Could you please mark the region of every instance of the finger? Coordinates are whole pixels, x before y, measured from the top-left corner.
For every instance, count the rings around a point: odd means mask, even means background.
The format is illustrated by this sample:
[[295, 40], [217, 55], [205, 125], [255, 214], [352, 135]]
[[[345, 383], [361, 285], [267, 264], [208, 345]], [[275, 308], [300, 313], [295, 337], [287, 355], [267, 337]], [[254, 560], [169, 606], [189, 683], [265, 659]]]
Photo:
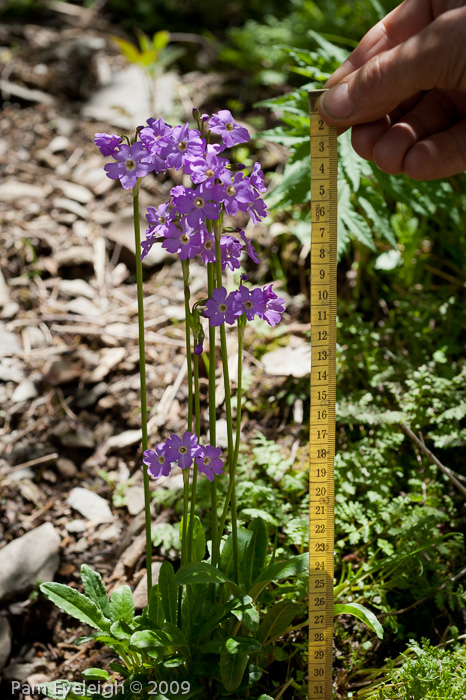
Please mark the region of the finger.
[[412, 180], [431, 180], [453, 176], [466, 170], [466, 118], [447, 130], [429, 137], [417, 143], [407, 152], [404, 162], [404, 171]]
[[423, 29], [433, 20], [430, 3], [423, 0], [406, 0], [402, 4], [389, 13], [386, 17], [371, 28], [348, 58], [333, 74], [326, 84], [325, 88], [330, 88], [336, 85], [345, 77], [361, 67], [373, 56], [388, 50], [403, 42]]
[[466, 21], [466, 6], [443, 14], [434, 22], [417, 34], [394, 48], [374, 56], [370, 60], [323, 96], [318, 103], [319, 111], [328, 123], [343, 127], [377, 120], [394, 110], [399, 104], [422, 90], [426, 91], [435, 88], [466, 90], [466, 54], [464, 50], [463, 26]]
[[429, 137], [449, 129], [458, 119], [456, 108], [445, 95], [436, 91], [431, 91], [425, 95], [421, 101], [409, 112], [398, 119], [374, 144], [372, 150], [372, 158], [380, 169], [390, 174], [396, 175], [405, 171], [405, 160], [408, 153], [415, 145]]

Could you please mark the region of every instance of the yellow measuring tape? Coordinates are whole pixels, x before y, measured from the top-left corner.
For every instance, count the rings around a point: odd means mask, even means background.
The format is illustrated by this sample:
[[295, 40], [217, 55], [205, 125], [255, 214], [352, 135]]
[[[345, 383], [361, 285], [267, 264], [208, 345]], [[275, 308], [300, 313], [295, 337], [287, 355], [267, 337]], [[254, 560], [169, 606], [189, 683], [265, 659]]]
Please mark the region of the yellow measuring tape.
[[310, 520], [309, 552], [310, 556], [309, 583], [309, 700], [332, 700], [334, 536], [334, 489], [336, 353], [337, 259], [337, 132], [324, 122], [316, 109], [317, 100], [326, 90], [309, 91], [311, 162], [311, 207], [312, 211], [310, 300], [311, 334], [310, 424], [310, 472], [309, 476]]

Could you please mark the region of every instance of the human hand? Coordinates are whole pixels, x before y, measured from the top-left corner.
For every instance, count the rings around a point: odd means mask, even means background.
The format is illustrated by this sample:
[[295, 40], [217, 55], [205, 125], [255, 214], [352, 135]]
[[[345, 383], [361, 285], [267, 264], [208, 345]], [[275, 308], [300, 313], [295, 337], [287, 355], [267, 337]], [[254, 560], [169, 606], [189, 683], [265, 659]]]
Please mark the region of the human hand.
[[429, 180], [458, 174], [466, 169], [466, 0], [406, 0], [369, 31], [349, 57], [331, 77], [325, 87], [333, 88], [320, 99], [318, 105], [321, 116], [330, 124], [343, 131], [352, 126], [352, 145], [361, 157], [375, 162], [379, 168], [390, 174], [405, 173], [414, 180]]

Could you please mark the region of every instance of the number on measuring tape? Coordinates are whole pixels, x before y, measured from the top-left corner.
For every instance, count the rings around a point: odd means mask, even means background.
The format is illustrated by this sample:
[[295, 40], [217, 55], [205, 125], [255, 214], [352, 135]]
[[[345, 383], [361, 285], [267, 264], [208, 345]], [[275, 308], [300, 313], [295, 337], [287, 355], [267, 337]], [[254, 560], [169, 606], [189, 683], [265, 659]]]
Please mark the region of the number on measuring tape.
[[336, 130], [325, 123], [316, 109], [316, 102], [322, 91], [309, 92], [311, 135], [310, 142], [311, 164], [311, 261], [310, 290], [311, 344], [310, 412], [309, 537], [309, 635], [308, 690], [310, 700], [332, 700], [333, 607], [334, 541], [334, 464], [335, 442], [335, 366], [336, 344], [336, 262], [337, 240], [337, 161]]

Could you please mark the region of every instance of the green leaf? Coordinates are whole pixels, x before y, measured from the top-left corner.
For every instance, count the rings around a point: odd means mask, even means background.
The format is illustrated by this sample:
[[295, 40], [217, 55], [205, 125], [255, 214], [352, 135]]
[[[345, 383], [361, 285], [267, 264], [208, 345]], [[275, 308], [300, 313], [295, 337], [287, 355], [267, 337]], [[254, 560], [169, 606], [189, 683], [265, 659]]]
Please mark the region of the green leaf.
[[154, 34], [152, 42], [155, 49], [159, 51], [166, 47], [170, 40], [170, 33], [165, 30], [161, 30]]
[[246, 628], [254, 632], [259, 628], [259, 614], [253, 603], [251, 596], [244, 596], [238, 600], [243, 605], [231, 609], [231, 613], [244, 624]]
[[136, 64], [139, 62], [140, 57], [140, 53], [137, 48], [130, 42], [115, 36], [111, 38], [113, 41], [120, 49], [129, 62]]
[[114, 590], [112, 594], [110, 603], [111, 615], [111, 620], [125, 622], [128, 624], [132, 624], [134, 617], [134, 601], [131, 589], [128, 585], [122, 585]]
[[221, 679], [227, 691], [233, 691], [240, 685], [248, 663], [248, 656], [240, 653], [231, 654], [226, 651], [221, 653], [220, 658], [220, 667]]
[[109, 673], [106, 670], [98, 668], [88, 668], [81, 672], [84, 679], [95, 679], [108, 680], [110, 677]]
[[104, 615], [94, 602], [76, 590], [60, 583], [51, 582], [41, 584], [40, 589], [44, 595], [62, 610], [80, 621], [100, 630], [109, 632], [110, 622]]
[[84, 564], [81, 567], [81, 577], [86, 595], [90, 600], [94, 602], [107, 618], [111, 618], [109, 599], [101, 575], [92, 569], [88, 565]]
[[251, 637], [229, 637], [225, 642], [225, 650], [231, 654], [235, 654], [242, 653], [246, 654], [258, 652], [262, 647], [261, 643], [257, 640]]
[[129, 625], [122, 621], [118, 620], [112, 624], [110, 630], [111, 634], [115, 636], [118, 639], [123, 641], [131, 638], [133, 631]]
[[375, 632], [380, 639], [382, 639], [384, 634], [382, 626], [375, 615], [369, 610], [363, 606], [357, 603], [349, 603], [345, 604], [334, 604], [334, 616], [341, 614], [349, 614], [354, 616], [363, 622]]
[[163, 622], [163, 611], [158, 584], [154, 584], [151, 589], [149, 597], [148, 610], [148, 615], [150, 620], [157, 626], [161, 626]]
[[230, 581], [225, 574], [214, 566], [207, 562], [194, 562], [182, 566], [177, 572], [175, 577], [176, 585], [183, 585], [195, 583], [225, 583]]
[[286, 632], [291, 622], [302, 610], [301, 606], [290, 601], [281, 601], [271, 606], [260, 625], [257, 636], [264, 646], [268, 641], [271, 638], [280, 636]]
[[[234, 571], [233, 540], [232, 534], [230, 534], [224, 543], [221, 551], [219, 569], [230, 579], [234, 576]], [[252, 535], [252, 533], [244, 528], [239, 527], [237, 531], [238, 549], [238, 560], [241, 561], [244, 557], [244, 553], [248, 543]]]
[[161, 635], [160, 631], [143, 630], [133, 633], [129, 644], [137, 649], [157, 648], [166, 644], [165, 635]]
[[260, 574], [264, 568], [267, 550], [268, 540], [267, 528], [264, 522], [260, 517], [253, 520], [248, 529], [253, 533], [246, 548], [242, 561], [242, 574], [243, 580], [246, 590], [249, 590], [251, 584]]
[[67, 697], [73, 685], [73, 684], [66, 680], [60, 679], [46, 683], [38, 685], [37, 689], [42, 693], [53, 700], [62, 700]]
[[[309, 552], [292, 557], [285, 561], [275, 563], [265, 569], [255, 580], [250, 594], [255, 599], [266, 584], [285, 578], [289, 578], [309, 571]], [[251, 592], [254, 591], [255, 595]]]
[[[195, 515], [193, 523], [193, 544], [191, 556], [194, 562], [201, 561], [204, 559], [206, 551], [206, 539], [204, 530], [201, 522], [198, 516]], [[183, 547], [188, 546], [183, 543], [183, 518], [182, 518], [179, 525], [180, 531], [180, 538]], [[187, 536], [189, 540], [190, 513], [188, 514], [187, 523]]]
[[177, 614], [177, 584], [173, 567], [169, 561], [164, 561], [160, 569], [158, 582], [162, 605], [166, 622], [167, 621], [176, 624]]

